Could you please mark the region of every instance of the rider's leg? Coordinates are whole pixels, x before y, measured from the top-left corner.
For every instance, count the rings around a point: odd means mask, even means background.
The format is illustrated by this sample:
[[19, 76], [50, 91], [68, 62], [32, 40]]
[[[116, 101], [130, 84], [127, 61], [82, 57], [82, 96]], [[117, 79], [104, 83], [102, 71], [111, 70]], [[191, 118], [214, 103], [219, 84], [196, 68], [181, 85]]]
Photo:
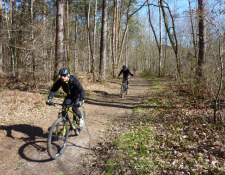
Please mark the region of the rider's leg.
[[125, 79], [124, 77], [122, 83], [124, 83], [126, 81], [126, 77]]
[[128, 76], [127, 79], [127, 89], [129, 89], [129, 80], [130, 76]]
[[[76, 115], [77, 113], [77, 115], [79, 118], [80, 119], [79, 126], [80, 127], [82, 128], [84, 126], [85, 122], [83, 117], [80, 111], [79, 112], [79, 107], [78, 107], [74, 105], [72, 108], [73, 111]], [[80, 97], [77, 97], [73, 98], [73, 100], [74, 104], [78, 104], [76, 103], [80, 101]]]
[[[77, 97], [75, 98], [68, 95], [68, 96], [65, 97], [64, 102], [65, 104], [70, 105], [73, 101], [75, 105], [80, 99], [81, 98]], [[73, 112], [77, 115], [78, 115], [79, 119], [80, 118], [82, 117], [81, 113], [78, 108], [77, 106], [73, 106], [72, 109]]]
[[[76, 115], [80, 118], [82, 118], [81, 112], [79, 111], [79, 107], [78, 107], [74, 105], [72, 108], [73, 112], [76, 114], [78, 114]], [[75, 104], [80, 101], [80, 97], [77, 97], [73, 99], [74, 104]]]

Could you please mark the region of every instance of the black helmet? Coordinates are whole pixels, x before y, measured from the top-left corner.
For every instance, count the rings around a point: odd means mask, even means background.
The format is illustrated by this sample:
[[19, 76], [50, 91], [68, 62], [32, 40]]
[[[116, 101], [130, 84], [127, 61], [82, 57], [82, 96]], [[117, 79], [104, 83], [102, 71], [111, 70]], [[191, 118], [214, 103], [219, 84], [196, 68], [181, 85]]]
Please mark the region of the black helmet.
[[123, 65], [122, 68], [125, 69], [126, 67], [126, 65]]
[[59, 70], [59, 75], [70, 74], [70, 72], [68, 68], [63, 68]]

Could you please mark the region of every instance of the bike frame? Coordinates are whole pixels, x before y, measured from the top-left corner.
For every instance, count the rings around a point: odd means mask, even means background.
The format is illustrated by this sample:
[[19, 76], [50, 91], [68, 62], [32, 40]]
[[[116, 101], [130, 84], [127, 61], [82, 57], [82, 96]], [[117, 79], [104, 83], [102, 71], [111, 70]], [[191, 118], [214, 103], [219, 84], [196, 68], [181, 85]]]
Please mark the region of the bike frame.
[[[64, 104], [59, 104], [57, 105], [62, 105], [62, 113], [61, 111], [62, 116], [59, 116], [63, 118], [64, 122], [65, 122], [69, 121], [70, 125], [70, 127], [71, 125], [74, 131], [76, 128], [70, 118], [68, 114], [68, 112], [72, 113], [74, 117], [75, 116], [76, 116], [76, 120], [77, 120], [77, 116], [72, 110], [68, 109], [74, 105], [72, 104], [67, 106]], [[65, 136], [66, 126], [66, 124], [63, 128], [63, 130], [62, 135]], [[58, 127], [56, 130], [56, 134], [58, 134]], [[64, 116], [63, 114], [64, 112]]]

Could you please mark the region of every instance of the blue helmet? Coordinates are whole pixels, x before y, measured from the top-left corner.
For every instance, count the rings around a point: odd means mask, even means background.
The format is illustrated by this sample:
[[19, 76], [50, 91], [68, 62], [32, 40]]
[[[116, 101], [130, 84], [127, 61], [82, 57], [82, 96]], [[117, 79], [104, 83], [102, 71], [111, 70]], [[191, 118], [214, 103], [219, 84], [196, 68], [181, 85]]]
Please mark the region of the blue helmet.
[[126, 65], [123, 65], [122, 68], [125, 69], [126, 67]]

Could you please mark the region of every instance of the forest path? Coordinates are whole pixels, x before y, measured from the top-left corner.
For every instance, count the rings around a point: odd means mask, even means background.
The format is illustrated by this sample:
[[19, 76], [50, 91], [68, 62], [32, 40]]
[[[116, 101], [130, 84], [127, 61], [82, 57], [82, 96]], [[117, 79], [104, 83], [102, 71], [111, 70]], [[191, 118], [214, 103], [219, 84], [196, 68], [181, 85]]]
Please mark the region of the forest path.
[[[49, 128], [55, 119], [60, 109], [50, 106], [43, 105], [39, 110], [36, 117], [26, 122], [26, 120], [20, 125], [18, 121], [12, 125], [1, 124], [5, 122], [0, 120], [0, 155], [1, 159], [0, 168], [0, 174], [9, 175], [23, 175], [30, 174], [34, 175], [47, 174], [57, 175], [61, 173], [67, 174], [98, 174], [97, 172], [89, 173], [85, 168], [94, 157], [94, 153], [93, 148], [97, 148], [99, 143], [104, 140], [105, 133], [110, 126], [110, 121], [121, 116], [132, 114], [133, 108], [140, 104], [145, 94], [149, 92], [151, 82], [137, 74], [130, 79], [130, 93], [123, 98], [120, 97], [120, 92], [121, 80], [114, 79], [107, 85], [102, 85], [96, 86], [95, 84], [85, 85], [84, 88], [87, 92], [85, 104], [86, 112], [87, 115], [86, 126], [83, 132], [80, 136], [69, 136], [67, 146], [63, 154], [57, 160], [51, 160], [48, 155], [47, 150], [47, 137]], [[1, 91], [1, 97], [4, 98], [4, 93], [6, 92]], [[26, 96], [26, 92], [22, 92], [21, 96]], [[43, 103], [45, 102], [46, 94], [43, 96]], [[23, 114], [29, 117], [24, 109]]]

